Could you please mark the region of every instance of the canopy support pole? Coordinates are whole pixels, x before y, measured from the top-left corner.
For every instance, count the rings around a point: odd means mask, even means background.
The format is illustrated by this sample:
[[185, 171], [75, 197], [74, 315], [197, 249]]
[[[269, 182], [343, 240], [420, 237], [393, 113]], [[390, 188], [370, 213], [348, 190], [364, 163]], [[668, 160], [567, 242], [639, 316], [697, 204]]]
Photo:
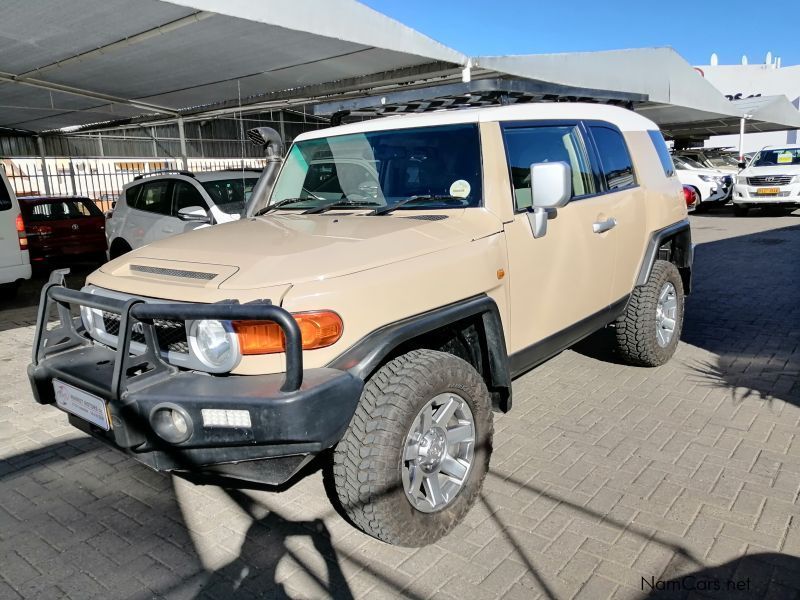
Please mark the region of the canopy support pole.
[[738, 157], [739, 162], [744, 162], [744, 154], [743, 147], [744, 143], [745, 127], [746, 117], [743, 116], [740, 120], [739, 146], [739, 159]]
[[183, 170], [188, 170], [188, 161], [186, 143], [184, 124], [184, 121], [182, 117], [179, 117], [177, 121], [178, 125], [179, 134], [180, 142], [180, 147], [182, 167]]

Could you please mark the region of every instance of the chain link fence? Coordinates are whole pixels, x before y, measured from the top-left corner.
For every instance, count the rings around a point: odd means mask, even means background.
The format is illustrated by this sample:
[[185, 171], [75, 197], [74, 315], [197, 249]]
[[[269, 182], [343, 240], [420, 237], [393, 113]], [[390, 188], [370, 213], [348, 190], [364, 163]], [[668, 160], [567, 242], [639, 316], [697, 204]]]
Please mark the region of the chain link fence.
[[[91, 198], [102, 211], [109, 210], [113, 201], [117, 199], [124, 185], [132, 181], [135, 176], [161, 170], [183, 170], [181, 159], [172, 158], [52, 158], [24, 157], [1, 159], [4, 171], [17, 196], [60, 196], [75, 195]], [[188, 171], [203, 172], [222, 170], [262, 169], [266, 160], [257, 158], [189, 158]]]

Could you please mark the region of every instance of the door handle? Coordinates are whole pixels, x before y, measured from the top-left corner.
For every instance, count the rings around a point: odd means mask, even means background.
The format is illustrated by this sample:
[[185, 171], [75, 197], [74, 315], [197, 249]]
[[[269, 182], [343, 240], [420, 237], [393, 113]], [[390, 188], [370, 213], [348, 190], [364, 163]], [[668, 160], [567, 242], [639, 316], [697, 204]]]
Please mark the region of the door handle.
[[614, 228], [617, 224], [616, 218], [611, 217], [603, 221], [593, 222], [592, 228], [594, 233], [602, 233], [610, 230]]
[[163, 229], [162, 227], [162, 232], [167, 233], [174, 233], [174, 231], [173, 229], [168, 227], [164, 227]]

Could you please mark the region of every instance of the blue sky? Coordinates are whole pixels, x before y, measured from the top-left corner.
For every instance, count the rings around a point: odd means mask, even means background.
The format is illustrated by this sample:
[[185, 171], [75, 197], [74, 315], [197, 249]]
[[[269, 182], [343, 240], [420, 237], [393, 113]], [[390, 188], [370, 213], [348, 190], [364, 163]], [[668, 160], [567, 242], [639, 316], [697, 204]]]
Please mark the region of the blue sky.
[[751, 64], [763, 63], [767, 52], [782, 57], [783, 66], [800, 64], [800, 4], [795, 0], [765, 4], [748, 0], [696, 0], [692, 2], [663, 0], [624, 1], [614, 0], [427, 0], [360, 0], [365, 4], [467, 55], [519, 54], [599, 50], [637, 47], [672, 46], [692, 64], [707, 64], [712, 52], [717, 52], [721, 64], [739, 63], [743, 54], [747, 55]]

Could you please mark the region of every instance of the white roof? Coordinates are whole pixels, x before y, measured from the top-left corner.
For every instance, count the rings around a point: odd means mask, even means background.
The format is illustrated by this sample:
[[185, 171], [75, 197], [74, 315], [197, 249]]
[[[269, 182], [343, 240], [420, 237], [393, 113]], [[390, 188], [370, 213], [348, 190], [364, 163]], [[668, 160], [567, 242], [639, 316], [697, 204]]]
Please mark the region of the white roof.
[[586, 103], [565, 103], [532, 103], [480, 108], [444, 110], [418, 114], [397, 115], [353, 123], [336, 127], [307, 132], [297, 136], [296, 141], [364, 132], [466, 123], [503, 121], [546, 120], [600, 120], [610, 122], [623, 131], [658, 130], [658, 126], [652, 121], [632, 111], [615, 106]]

